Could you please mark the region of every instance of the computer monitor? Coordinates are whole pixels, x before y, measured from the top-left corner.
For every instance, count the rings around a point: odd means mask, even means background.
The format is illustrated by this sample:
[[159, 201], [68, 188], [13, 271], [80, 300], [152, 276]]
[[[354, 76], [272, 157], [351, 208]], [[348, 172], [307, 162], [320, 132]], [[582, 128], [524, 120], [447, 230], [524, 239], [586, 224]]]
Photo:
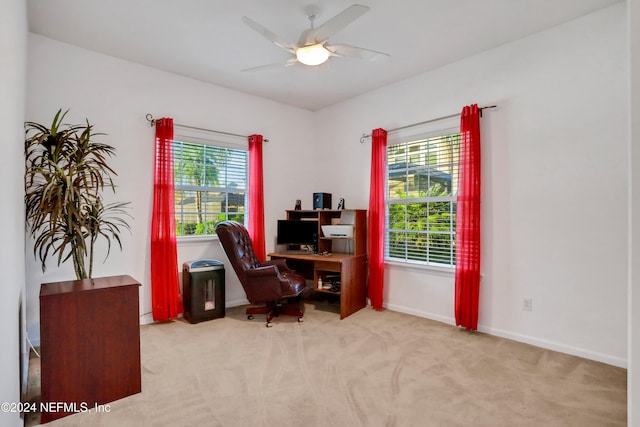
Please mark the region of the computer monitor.
[[318, 229], [318, 221], [312, 220], [278, 220], [277, 227], [277, 244], [282, 245], [311, 245], [315, 248], [317, 245]]

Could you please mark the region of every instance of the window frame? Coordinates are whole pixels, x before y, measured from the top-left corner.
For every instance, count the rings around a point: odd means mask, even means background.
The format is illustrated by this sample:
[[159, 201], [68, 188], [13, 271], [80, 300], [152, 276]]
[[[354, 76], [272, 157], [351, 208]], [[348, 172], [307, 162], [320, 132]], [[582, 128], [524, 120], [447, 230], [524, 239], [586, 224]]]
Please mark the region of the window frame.
[[[207, 234], [180, 234], [180, 221], [181, 215], [184, 215], [184, 210], [179, 210], [178, 203], [178, 191], [193, 191], [216, 192], [224, 193], [225, 199], [228, 202], [230, 193], [235, 193], [244, 192], [243, 203], [244, 208], [243, 215], [243, 223], [246, 227], [250, 215], [248, 203], [249, 191], [249, 156], [247, 142], [241, 143], [236, 139], [226, 138], [223, 134], [222, 136], [214, 135], [209, 132], [182, 129], [175, 132], [172, 144], [174, 151], [173, 165], [174, 169], [174, 190], [176, 197], [174, 204], [175, 208], [176, 236], [177, 240], [181, 243], [217, 239], [215, 232]], [[226, 185], [200, 186], [185, 184], [178, 184], [177, 180], [180, 175], [177, 170], [178, 161], [175, 157], [175, 144], [179, 143], [192, 144], [200, 146], [206, 146], [223, 149], [237, 150], [243, 152], [245, 161], [243, 182], [245, 187], [230, 187]], [[224, 212], [213, 212], [212, 215], [219, 214], [225, 214], [225, 218], [229, 220], [229, 215], [236, 212], [229, 212], [229, 203], [225, 203]], [[207, 222], [206, 216], [204, 221]]]
[[[457, 190], [460, 132], [458, 127], [454, 127], [453, 122], [449, 122], [438, 127], [433, 126], [413, 135], [398, 136], [388, 141], [387, 148], [385, 191], [385, 227], [384, 258], [385, 264], [398, 267], [408, 267], [422, 270], [424, 269], [447, 275], [455, 273], [455, 243], [456, 227], [455, 216], [457, 205]], [[411, 177], [411, 173], [417, 170], [409, 165], [409, 161], [416, 156], [416, 152], [412, 149], [411, 144], [421, 141], [426, 143], [430, 140], [451, 135], [458, 136], [454, 142], [457, 146], [446, 164], [450, 165], [452, 169], [450, 194], [443, 196], [421, 195], [417, 197], [409, 197], [409, 193], [402, 197], [391, 197], [390, 178], [390, 151], [395, 148], [405, 154], [405, 182]], [[426, 204], [444, 202], [449, 203], [449, 231], [445, 233], [441, 231], [431, 230], [426, 226], [423, 230], [425, 235], [434, 234], [445, 234], [449, 236], [449, 254], [448, 262], [443, 263], [427, 260], [421, 260], [411, 259], [406, 246], [404, 256], [400, 257], [391, 255], [390, 240], [392, 233], [413, 232], [406, 222], [403, 228], [390, 229], [391, 217], [390, 210], [393, 205], [407, 205], [413, 203], [421, 203]], [[427, 149], [423, 154], [426, 158], [431, 159], [433, 154]], [[422, 162], [417, 166], [429, 169], [429, 163]], [[425, 256], [430, 246], [426, 245]], [[405, 221], [407, 221], [407, 215], [405, 211]], [[425, 219], [429, 216], [424, 216], [420, 219]], [[426, 174], [431, 178], [431, 173]], [[440, 167], [440, 163], [435, 165]]]

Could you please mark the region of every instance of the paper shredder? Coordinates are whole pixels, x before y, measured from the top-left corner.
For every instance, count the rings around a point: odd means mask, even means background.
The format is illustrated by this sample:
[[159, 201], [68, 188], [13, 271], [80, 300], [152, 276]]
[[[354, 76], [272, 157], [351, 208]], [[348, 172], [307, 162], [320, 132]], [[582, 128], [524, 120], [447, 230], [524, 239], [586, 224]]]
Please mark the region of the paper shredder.
[[183, 263], [183, 294], [184, 318], [191, 323], [196, 323], [225, 316], [225, 272], [223, 262], [215, 260], [199, 260]]

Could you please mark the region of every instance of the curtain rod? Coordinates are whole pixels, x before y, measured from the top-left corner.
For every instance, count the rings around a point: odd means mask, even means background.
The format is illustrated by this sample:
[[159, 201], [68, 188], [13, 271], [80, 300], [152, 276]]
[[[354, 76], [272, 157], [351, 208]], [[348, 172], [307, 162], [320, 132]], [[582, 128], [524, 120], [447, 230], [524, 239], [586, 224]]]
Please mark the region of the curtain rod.
[[[455, 117], [460, 116], [460, 112], [455, 114], [452, 114], [420, 122], [407, 125], [389, 130], [386, 132], [389, 133], [416, 126], [447, 119]], [[363, 133], [360, 139], [360, 143], [365, 143], [365, 139], [371, 137], [371, 134]], [[498, 105], [490, 105], [492, 106], [487, 106], [479, 108], [481, 118], [482, 116], [482, 110], [487, 109], [496, 108]]]
[[[243, 138], [248, 138], [248, 136], [239, 134], [222, 131], [214, 130], [203, 128], [186, 125], [175, 123], [174, 122], [174, 126], [184, 128], [195, 130], [220, 134], [225, 135], [238, 137]], [[146, 120], [150, 122], [150, 126], [154, 126], [156, 121], [151, 114], [146, 114]], [[269, 142], [268, 139], [263, 138], [263, 142]]]

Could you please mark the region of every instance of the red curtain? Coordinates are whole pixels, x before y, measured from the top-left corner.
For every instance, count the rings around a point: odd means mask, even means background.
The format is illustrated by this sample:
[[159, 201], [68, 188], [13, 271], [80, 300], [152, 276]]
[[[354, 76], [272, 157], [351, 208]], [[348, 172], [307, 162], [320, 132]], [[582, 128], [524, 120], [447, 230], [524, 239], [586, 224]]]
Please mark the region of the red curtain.
[[151, 271], [152, 305], [153, 320], [164, 321], [177, 317], [183, 310], [179, 287], [177, 258], [175, 221], [173, 163], [172, 149], [173, 131], [173, 118], [164, 118], [156, 121], [156, 137], [154, 171], [154, 189], [151, 238]]
[[387, 132], [383, 129], [379, 128], [372, 131], [372, 146], [370, 192], [368, 220], [368, 263], [369, 267], [368, 294], [372, 307], [377, 310], [382, 310], [383, 306], [384, 274], [384, 249], [385, 211], [386, 156], [387, 142]]
[[469, 330], [477, 330], [480, 280], [480, 209], [481, 175], [480, 113], [477, 104], [463, 107], [461, 115], [461, 124], [460, 129], [461, 137], [456, 226], [456, 264], [455, 287], [455, 310], [456, 324]]
[[262, 150], [263, 140], [263, 136], [255, 134], [248, 137], [249, 147], [249, 214], [248, 231], [251, 238], [255, 253], [258, 259], [262, 261], [266, 260], [264, 217], [263, 166], [263, 154]]

